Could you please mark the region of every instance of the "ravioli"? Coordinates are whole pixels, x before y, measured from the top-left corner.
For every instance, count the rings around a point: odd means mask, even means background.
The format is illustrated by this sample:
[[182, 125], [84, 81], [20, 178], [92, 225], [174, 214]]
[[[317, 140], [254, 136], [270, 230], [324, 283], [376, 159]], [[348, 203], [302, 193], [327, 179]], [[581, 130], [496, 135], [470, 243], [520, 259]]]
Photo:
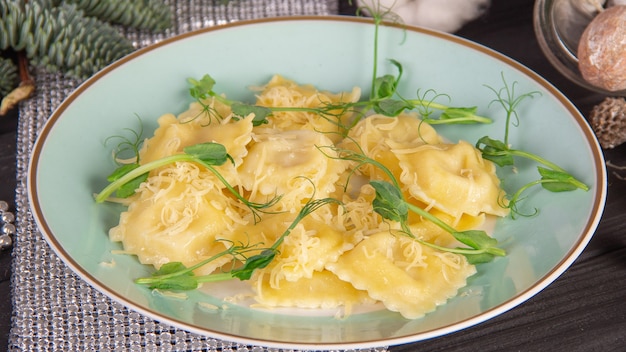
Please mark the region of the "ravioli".
[[[440, 144], [442, 140], [433, 127], [421, 121], [415, 113], [403, 113], [394, 118], [377, 114], [371, 115], [359, 121], [357, 125], [350, 130], [348, 137], [339, 143], [340, 147], [364, 154], [386, 166], [398, 180], [401, 173], [397, 156], [394, 151], [400, 148], [409, 150], [427, 144]], [[386, 175], [377, 167], [373, 165], [366, 165], [359, 170], [372, 179], [386, 179]]]
[[[349, 92], [332, 93], [320, 91], [312, 85], [302, 85], [276, 74], [261, 90], [257, 97], [256, 105], [274, 107], [320, 108], [331, 106], [337, 106], [341, 103], [355, 102], [359, 100], [361, 91], [357, 86]], [[332, 110], [322, 116], [314, 112], [308, 111], [281, 111], [273, 113], [269, 119], [270, 127], [280, 130], [298, 130], [305, 129], [324, 133], [334, 142], [340, 140], [343, 132], [342, 126], [346, 124], [352, 116], [352, 111]]]
[[345, 235], [325, 224], [305, 217], [302, 222], [298, 224], [284, 240], [278, 255], [270, 265], [262, 270], [270, 273], [270, 284], [274, 287], [278, 286], [278, 282], [284, 280], [293, 282], [303, 277], [310, 278], [315, 271], [321, 271], [327, 263], [334, 262], [346, 251], [354, 247], [354, 238]]
[[368, 293], [362, 290], [358, 290], [348, 282], [340, 280], [337, 276], [327, 270], [321, 270], [313, 273], [311, 277], [303, 277], [295, 281], [282, 280], [276, 285], [270, 284], [269, 273], [264, 273], [260, 274], [255, 281], [253, 288], [256, 293], [255, 298], [258, 303], [266, 307], [281, 307], [313, 308], [330, 309], [344, 306], [348, 310], [355, 305], [364, 304], [372, 304], [376, 301], [369, 297]]
[[495, 171], [495, 165], [491, 162], [482, 158], [479, 151], [467, 142], [461, 141], [456, 144], [447, 144], [425, 145], [409, 152], [396, 153], [402, 171], [400, 179], [412, 197], [432, 207], [458, 218], [465, 214], [476, 216], [483, 213], [499, 216], [504, 216], [508, 214], [508, 209], [502, 206], [505, 204], [504, 193], [499, 186], [500, 182]]
[[439, 252], [406, 237], [398, 237], [388, 232], [382, 232], [366, 238], [353, 249], [341, 256], [337, 262], [327, 264], [326, 269], [334, 273], [341, 279], [352, 284], [357, 289], [367, 291], [371, 297], [382, 302], [387, 309], [398, 312], [407, 319], [419, 318], [432, 311], [439, 305], [443, 304], [450, 298], [456, 295], [458, 290], [466, 284], [466, 279], [476, 272], [475, 267], [467, 263], [465, 257], [456, 254]]
[[323, 134], [308, 130], [292, 130], [288, 131], [275, 131], [271, 133], [255, 134], [255, 141], [251, 146], [248, 154], [239, 170], [242, 186], [250, 192], [250, 201], [265, 202], [269, 198], [279, 194], [281, 198], [278, 210], [287, 210], [301, 207], [310, 197], [323, 198], [334, 192], [336, 187], [335, 183], [346, 168], [347, 162], [327, 156], [337, 155], [332, 149], [319, 149], [332, 146], [332, 142]]
[[[125, 251], [136, 255], [141, 263], [153, 265], [157, 268], [168, 262], [181, 262], [187, 266], [195, 264], [226, 249], [226, 243], [220, 241], [222, 234], [232, 231], [241, 220], [232, 199], [222, 193], [221, 188], [215, 185], [212, 174], [191, 163], [178, 163], [161, 169], [158, 174], [152, 176], [138, 188], [136, 198], [120, 216], [119, 224], [111, 229], [109, 233], [111, 240], [122, 242]], [[199, 269], [198, 274], [208, 274], [231, 259], [227, 256]]]
[[375, 302], [363, 291], [357, 290], [350, 284], [338, 279], [335, 275], [324, 269], [327, 264], [337, 261], [344, 252], [353, 248], [358, 238], [346, 235], [334, 229], [330, 226], [305, 217], [300, 225], [295, 227], [280, 247], [280, 252], [271, 264], [266, 268], [257, 270], [252, 286], [256, 294], [255, 298], [258, 303], [270, 307], [329, 308], [335, 308], [340, 306], [349, 307], [358, 304]]
[[209, 117], [190, 119], [189, 116], [195, 116], [200, 108], [198, 103], [193, 103], [190, 108], [195, 112], [184, 112], [178, 118], [171, 114], [165, 114], [158, 119], [159, 126], [155, 131], [154, 135], [145, 142], [139, 154], [139, 160], [141, 164], [183, 152], [183, 148], [197, 144], [210, 142], [222, 144], [232, 159], [232, 163], [228, 162], [220, 166], [215, 167], [219, 172], [230, 183], [239, 183], [235, 167], [241, 164], [243, 159], [248, 153], [247, 145], [251, 142], [253, 125], [252, 121], [254, 115], [235, 121], [231, 120], [232, 116], [219, 120], [215, 120], [211, 123], [207, 122]]

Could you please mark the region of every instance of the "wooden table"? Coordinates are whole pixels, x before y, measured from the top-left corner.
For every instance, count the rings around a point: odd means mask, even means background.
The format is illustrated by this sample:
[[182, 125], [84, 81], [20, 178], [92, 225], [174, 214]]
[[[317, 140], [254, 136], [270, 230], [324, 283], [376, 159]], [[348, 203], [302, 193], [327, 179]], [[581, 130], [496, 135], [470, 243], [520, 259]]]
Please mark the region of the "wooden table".
[[[619, 179], [610, 168], [609, 177], [608, 198], [605, 211], [596, 234], [580, 257], [563, 275], [547, 288], [523, 304], [500, 316], [471, 328], [435, 339], [407, 345], [391, 347], [391, 351], [554, 351], [626, 351], [626, 180]], [[467, 25], [457, 34], [496, 50], [520, 62], [544, 77], [559, 89], [587, 116], [592, 107], [604, 98], [574, 85], [553, 68], [540, 50], [535, 37], [532, 20], [533, 0], [492, 0], [491, 8], [484, 16]], [[9, 202], [14, 210], [16, 134], [17, 113], [0, 118], [0, 198]], [[10, 281], [11, 251], [3, 251], [0, 256], [0, 349], [7, 344], [11, 323], [11, 296]], [[605, 152], [606, 159], [617, 165], [626, 165], [626, 144]], [[351, 11], [350, 6], [342, 5], [344, 13]]]

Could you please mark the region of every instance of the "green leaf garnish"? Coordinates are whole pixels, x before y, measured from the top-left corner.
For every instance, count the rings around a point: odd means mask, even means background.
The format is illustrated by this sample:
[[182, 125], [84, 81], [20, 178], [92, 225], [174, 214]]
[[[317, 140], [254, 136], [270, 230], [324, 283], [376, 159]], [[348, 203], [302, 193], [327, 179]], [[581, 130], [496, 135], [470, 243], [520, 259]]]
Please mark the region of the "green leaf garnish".
[[[422, 244], [443, 251], [457, 253], [467, 256], [471, 254], [477, 256], [471, 256], [471, 260], [491, 258], [506, 255], [505, 251], [497, 247], [497, 240], [488, 236], [486, 232], [477, 230], [472, 230], [460, 232], [429, 212], [406, 201], [400, 189], [400, 185], [392, 173], [386, 166], [362, 153], [340, 148], [331, 148], [339, 155], [335, 158], [357, 162], [355, 169], [368, 164], [372, 165], [383, 171], [391, 181], [375, 180], [370, 180], [369, 184], [375, 189], [375, 197], [372, 202], [373, 210], [384, 219], [397, 222], [401, 227], [401, 232]], [[413, 212], [448, 232], [460, 242], [470, 246], [470, 248], [451, 248], [439, 246], [419, 239], [412, 234], [408, 224], [409, 211]], [[329, 157], [334, 157], [329, 154], [324, 153]]]
[[546, 189], [552, 192], [564, 192], [571, 191], [575, 190], [579, 188], [585, 190], [589, 188], [577, 180], [571, 175], [566, 172], [558, 170], [549, 169], [541, 167], [538, 167], [539, 174], [541, 175], [542, 186]]
[[235, 269], [231, 271], [231, 275], [235, 278], [242, 280], [249, 280], [255, 270], [267, 267], [274, 259], [277, 253], [276, 250], [268, 249], [263, 251], [259, 254], [253, 256], [247, 259], [244, 265], [240, 268]]
[[234, 164], [234, 162], [228, 153], [223, 145], [216, 143], [202, 143], [194, 145], [183, 148], [184, 153], [191, 157], [191, 158], [199, 160], [203, 163], [209, 165], [214, 165], [218, 166], [223, 164], [230, 159]]
[[373, 81], [373, 88], [370, 97], [371, 100], [385, 100], [394, 96], [395, 92], [396, 94], [397, 87], [401, 78], [403, 70], [402, 65], [397, 61], [392, 59], [388, 60], [398, 69], [398, 75], [396, 76], [389, 74], [384, 75], [380, 77], [375, 77]]
[[393, 117], [397, 116], [403, 112], [403, 111], [412, 109], [414, 106], [405, 101], [401, 100], [393, 99], [389, 98], [377, 102], [373, 107], [375, 112], [386, 116]]
[[[132, 179], [125, 183], [116, 190], [116, 196], [120, 198], [126, 198], [132, 196], [141, 183], [143, 183], [147, 178], [149, 174], [142, 174]], [[133, 163], [131, 164], [125, 164], [119, 167], [111, 174], [107, 178], [108, 182], [113, 182], [121, 178], [125, 175], [139, 167], [139, 164]]]
[[504, 136], [502, 141], [485, 136], [479, 139], [476, 144], [476, 148], [480, 150], [484, 159], [490, 160], [499, 166], [514, 166], [516, 157], [522, 157], [539, 163], [538, 169], [541, 179], [529, 182], [510, 196], [508, 207], [512, 210], [511, 214], [514, 218], [519, 213], [517, 204], [523, 192], [535, 185], [540, 185], [545, 189], [552, 192], [564, 192], [579, 189], [588, 191], [590, 187], [578, 180], [564, 169], [552, 162], [538, 155], [525, 151], [511, 148], [508, 141], [511, 125], [519, 125], [519, 116], [516, 109], [527, 98], [533, 98], [539, 92], [532, 92], [516, 96], [515, 91], [516, 82], [509, 86], [502, 74], [503, 88], [497, 90], [488, 86], [497, 96], [492, 103], [496, 103], [503, 107], [506, 113], [506, 120]]
[[441, 114], [439, 118], [442, 121], [453, 121], [456, 123], [473, 123], [477, 121], [467, 117], [475, 116], [477, 111], [477, 107], [461, 107], [459, 108], [451, 107], [444, 110]]
[[375, 199], [373, 201], [373, 210], [384, 218], [401, 223], [408, 221], [408, 215], [409, 209], [399, 189], [388, 182], [375, 180], [371, 180], [370, 184], [375, 189], [376, 195]]
[[487, 235], [485, 231], [479, 230], [469, 230], [461, 232], [454, 231], [453, 236], [454, 234], [455, 239], [464, 244], [472, 248], [476, 249], [493, 247], [497, 245], [497, 240]]
[[107, 181], [112, 182], [117, 180], [131, 171], [139, 167], [139, 164], [133, 163], [131, 164], [126, 164], [122, 165], [116, 169], [107, 177]]
[[477, 254], [469, 253], [464, 254], [469, 264], [477, 265], [478, 264], [488, 263], [492, 261], [496, 257], [492, 254], [488, 253], [479, 253]]
[[514, 159], [513, 155], [509, 152], [509, 148], [501, 141], [492, 139], [486, 136], [479, 139], [476, 145], [477, 148], [481, 150], [483, 158], [491, 161], [500, 166], [514, 165]]
[[192, 97], [199, 100], [208, 98], [211, 94], [216, 82], [210, 75], [206, 74], [199, 80], [197, 80], [192, 78], [188, 78], [188, 82], [190, 83], [191, 87], [189, 88], [189, 92]]
[[[186, 266], [179, 262], [170, 262], [161, 266], [159, 270], [155, 271], [152, 276], [155, 277], [171, 275], [170, 279], [165, 280], [156, 287], [151, 287], [165, 290], [192, 290], [198, 288], [198, 282], [193, 276], [193, 272], [187, 270]], [[176, 273], [180, 272], [180, 274]]]
[[253, 125], [256, 126], [267, 123], [267, 117], [272, 114], [272, 110], [269, 108], [261, 106], [247, 104], [243, 103], [236, 102], [231, 105], [231, 109], [233, 113], [237, 116], [241, 117], [245, 117], [250, 114], [254, 114]]
[[[326, 119], [346, 131], [355, 125], [364, 116], [363, 111], [373, 110], [377, 113], [392, 117], [397, 116], [405, 111], [416, 110], [430, 114], [431, 109], [443, 111], [438, 119], [432, 118], [424, 118], [425, 123], [444, 124], [491, 123], [491, 119], [476, 115], [476, 107], [454, 107], [421, 98], [415, 99], [406, 99], [397, 92], [397, 87], [402, 75], [402, 65], [394, 60], [389, 60], [398, 70], [398, 75], [394, 76], [389, 74], [372, 78], [373, 89], [369, 99], [357, 102], [323, 103], [318, 107], [266, 107], [229, 100], [221, 96], [214, 91], [215, 81], [207, 74], [201, 80], [187, 79], [192, 85], [189, 93], [203, 107], [203, 111], [218, 119], [224, 118], [202, 100], [208, 97], [212, 97], [229, 106], [234, 115], [240, 118], [254, 113], [253, 125], [257, 126], [268, 122], [268, 118], [274, 113], [287, 111], [312, 113]], [[347, 126], [343, 124], [340, 117], [350, 113], [356, 114], [354, 120]]]

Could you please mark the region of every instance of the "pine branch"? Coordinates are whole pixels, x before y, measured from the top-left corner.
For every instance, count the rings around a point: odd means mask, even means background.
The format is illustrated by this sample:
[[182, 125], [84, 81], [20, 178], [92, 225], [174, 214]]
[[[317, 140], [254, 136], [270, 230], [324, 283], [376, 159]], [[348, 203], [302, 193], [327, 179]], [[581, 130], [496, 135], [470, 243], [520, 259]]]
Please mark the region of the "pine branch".
[[0, 96], [6, 96], [12, 89], [18, 85], [19, 79], [17, 67], [14, 62], [10, 59], [0, 57]]
[[88, 16], [96, 17], [104, 21], [140, 29], [146, 29], [152, 31], [161, 31], [170, 27], [172, 23], [171, 12], [168, 6], [161, 1], [157, 0], [135, 0], [131, 1], [123, 0], [65, 0], [64, 3], [74, 4]]
[[0, 116], [4, 116], [11, 110], [21, 101], [31, 96], [35, 89], [35, 83], [28, 71], [28, 63], [23, 51], [17, 52], [17, 60], [18, 62], [17, 69], [20, 81], [16, 88], [10, 91], [7, 95], [3, 97], [0, 103]]
[[[157, 0], [136, 0], [131, 1], [113, 0], [0, 0], [0, 52], [11, 50], [19, 54], [32, 65], [44, 68], [50, 72], [59, 71], [70, 77], [86, 79], [112, 62], [128, 54], [134, 50], [132, 43], [110, 24], [118, 24], [139, 29], [159, 31], [171, 26], [171, 11], [167, 5]], [[18, 101], [29, 96], [35, 84], [31, 81], [17, 83], [15, 79], [17, 69], [9, 66], [10, 62], [0, 57], [0, 95], [10, 94], [2, 102], [4, 107], [15, 105]]]
[[33, 65], [46, 68], [51, 71], [61, 71], [72, 77], [84, 79], [101, 69], [113, 61], [129, 53], [134, 50], [132, 44], [115, 29], [110, 25], [92, 17], [85, 17], [82, 12], [73, 5], [62, 4], [57, 7], [44, 7], [48, 1], [30, 1], [26, 4], [14, 1], [0, 0], [0, 50], [12, 49], [16, 51], [25, 51], [27, 57]]

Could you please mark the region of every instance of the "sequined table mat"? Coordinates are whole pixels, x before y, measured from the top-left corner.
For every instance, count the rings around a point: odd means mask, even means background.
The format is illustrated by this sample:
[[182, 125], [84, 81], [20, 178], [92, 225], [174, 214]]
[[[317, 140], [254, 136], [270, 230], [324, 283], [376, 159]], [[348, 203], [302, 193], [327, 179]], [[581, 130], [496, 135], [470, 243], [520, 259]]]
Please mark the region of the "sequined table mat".
[[[27, 172], [30, 153], [38, 133], [52, 112], [81, 82], [39, 70], [33, 73], [38, 85], [36, 95], [20, 106], [17, 145], [16, 236], [13, 251], [12, 302], [14, 307], [9, 343], [10, 350], [29, 351], [171, 351], [265, 351], [269, 349], [261, 346], [243, 346], [236, 343], [202, 336], [160, 323], [131, 310], [101, 294], [72, 272], [54, 253], [39, 233], [29, 209], [27, 193]], [[138, 48], [157, 42], [165, 38], [204, 27], [218, 25], [235, 21], [266, 17], [293, 15], [323, 15], [336, 14], [338, 10], [337, 0], [243, 0], [183, 1], [169, 0], [168, 5], [172, 8], [175, 18], [171, 29], [159, 34], [150, 34], [123, 30]]]

